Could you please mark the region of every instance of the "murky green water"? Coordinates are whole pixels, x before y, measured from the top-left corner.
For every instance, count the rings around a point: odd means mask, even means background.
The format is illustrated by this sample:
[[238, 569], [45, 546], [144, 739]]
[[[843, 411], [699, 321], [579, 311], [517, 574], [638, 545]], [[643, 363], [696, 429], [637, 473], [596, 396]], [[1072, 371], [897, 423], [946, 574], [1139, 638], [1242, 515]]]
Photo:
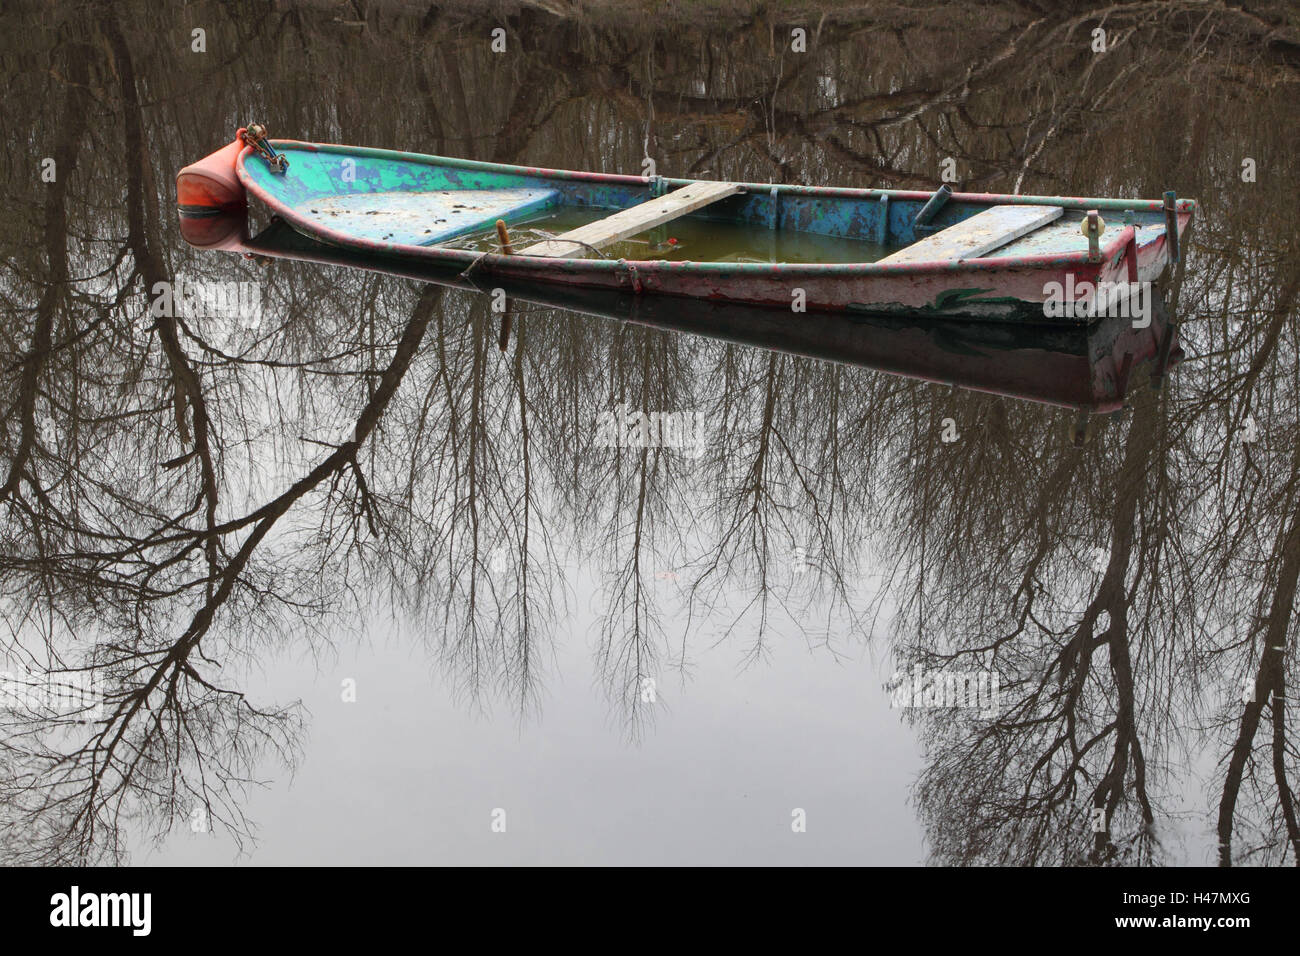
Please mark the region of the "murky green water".
[[[775, 231], [731, 222], [683, 218], [645, 233], [604, 247], [597, 253], [611, 259], [684, 261], [826, 263], [872, 262], [889, 254], [893, 249], [869, 241], [835, 238], [808, 233]], [[562, 207], [541, 216], [530, 217], [511, 226], [509, 234], [513, 245], [518, 248], [554, 237], [610, 215], [610, 211], [579, 207]], [[494, 252], [499, 251], [499, 241], [493, 228], [440, 245]]]

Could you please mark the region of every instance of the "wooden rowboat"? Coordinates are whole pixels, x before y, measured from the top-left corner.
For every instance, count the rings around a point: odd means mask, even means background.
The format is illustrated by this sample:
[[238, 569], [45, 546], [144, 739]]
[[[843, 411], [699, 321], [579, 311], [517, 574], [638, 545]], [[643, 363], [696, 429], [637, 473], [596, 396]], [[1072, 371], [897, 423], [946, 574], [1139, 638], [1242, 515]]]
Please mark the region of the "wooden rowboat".
[[[1095, 320], [1096, 290], [1157, 281], [1178, 257], [1179, 235], [1189, 226], [1196, 204], [1167, 192], [1162, 200], [1074, 198], [893, 190], [722, 182], [569, 171], [481, 162], [378, 149], [268, 139], [256, 126], [240, 131], [234, 142], [178, 174], [177, 197], [182, 215], [195, 216], [244, 205], [250, 196], [300, 233], [325, 244], [463, 274], [489, 287], [494, 280], [614, 290], [805, 310], [950, 315], [986, 320], [1055, 320], [1083, 325]], [[1067, 299], [1065, 310], [1050, 308], [1053, 295]]]

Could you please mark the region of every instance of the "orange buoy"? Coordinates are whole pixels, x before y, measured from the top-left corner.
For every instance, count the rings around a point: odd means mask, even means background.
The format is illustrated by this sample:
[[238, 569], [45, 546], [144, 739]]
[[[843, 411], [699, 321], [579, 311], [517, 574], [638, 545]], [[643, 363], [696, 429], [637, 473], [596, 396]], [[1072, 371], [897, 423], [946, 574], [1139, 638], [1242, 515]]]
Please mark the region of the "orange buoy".
[[242, 207], [246, 205], [246, 193], [236, 174], [235, 167], [237, 158], [246, 144], [237, 137], [233, 142], [200, 160], [185, 167], [178, 173], [176, 183], [177, 204], [183, 213], [187, 210], [203, 213], [209, 213], [216, 210]]

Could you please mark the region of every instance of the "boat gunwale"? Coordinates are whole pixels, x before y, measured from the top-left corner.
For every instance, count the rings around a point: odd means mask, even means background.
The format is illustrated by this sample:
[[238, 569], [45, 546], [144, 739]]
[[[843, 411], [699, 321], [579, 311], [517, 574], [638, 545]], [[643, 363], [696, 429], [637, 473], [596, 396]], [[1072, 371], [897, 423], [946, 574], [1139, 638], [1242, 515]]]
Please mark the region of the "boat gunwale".
[[[490, 263], [508, 260], [512, 267], [549, 272], [561, 271], [574, 274], [635, 269], [643, 273], [678, 270], [699, 274], [831, 277], [842, 275], [897, 275], [1097, 265], [1084, 249], [1073, 253], [929, 260], [899, 263], [731, 263], [682, 261], [535, 257], [377, 241], [328, 227], [302, 214], [270, 194], [245, 169], [246, 158], [255, 151], [246, 145], [236, 160], [236, 175], [247, 190], [296, 228], [329, 243], [412, 256], [435, 261], [470, 264], [481, 259]], [[377, 148], [276, 139], [271, 141], [274, 148], [343, 154], [536, 177], [627, 185], [649, 186], [653, 177], [513, 165]], [[1154, 212], [1164, 211], [1163, 200], [1032, 196], [953, 192], [950, 203], [1055, 205], [1062, 208]], [[743, 192], [776, 192], [790, 195], [848, 199], [897, 199], [925, 201], [933, 194], [922, 191], [739, 182]], [[1129, 243], [1137, 230], [1129, 223], [1101, 251], [1101, 260], [1108, 260]], [[1176, 200], [1176, 211], [1190, 219], [1196, 208], [1195, 199]], [[665, 182], [679, 186], [718, 181], [663, 177]]]

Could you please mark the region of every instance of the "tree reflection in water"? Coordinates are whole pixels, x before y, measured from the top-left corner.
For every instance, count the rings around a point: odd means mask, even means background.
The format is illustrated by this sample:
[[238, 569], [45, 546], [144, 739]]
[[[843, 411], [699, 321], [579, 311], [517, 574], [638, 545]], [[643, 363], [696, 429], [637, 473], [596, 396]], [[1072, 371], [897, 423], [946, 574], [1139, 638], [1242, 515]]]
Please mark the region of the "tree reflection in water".
[[[303, 723], [296, 707], [248, 700], [228, 675], [284, 644], [318, 649], [375, 602], [420, 622], [468, 705], [505, 696], [523, 717], [538, 708], [551, 644], [564, 629], [566, 574], [579, 564], [601, 574], [598, 664], [613, 705], [633, 737], [646, 729], [645, 680], [688, 665], [704, 631], [732, 634], [751, 661], [793, 629], [834, 653], [879, 634], [902, 667], [1000, 674], [1000, 710], [989, 716], [911, 710], [928, 758], [915, 795], [937, 863], [1148, 863], [1177, 854], [1169, 839], [1196, 754], [1219, 757], [1202, 805], [1216, 818], [1221, 862], [1294, 863], [1300, 853], [1295, 797], [1296, 745], [1284, 701], [1296, 671], [1294, 597], [1300, 566], [1296, 199], [1290, 180], [1298, 63], [1295, 28], [1262, 14], [1184, 2], [1111, 6], [1105, 55], [1093, 51], [1087, 14], [1026, 15], [1021, 7], [938, 15], [904, 8], [809, 21], [809, 53], [782, 52], [792, 24], [753, 16], [744, 26], [665, 22], [651, 35], [603, 18], [578, 22], [527, 9], [510, 18], [510, 54], [491, 54], [479, 23], [451, 9], [370, 4], [363, 29], [345, 29], [309, 7], [250, 4], [208, 10], [206, 54], [183, 43], [193, 25], [126, 0], [95, 12], [16, 9], [4, 14], [5, 129], [29, 131], [0, 161], [8, 210], [0, 351], [0, 571], [6, 666], [16, 674], [95, 675], [103, 710], [6, 708], [0, 742], [0, 847], [13, 863], [116, 860], [141, 833], [162, 838], [196, 803], [238, 838], [251, 832], [241, 806], [269, 756], [293, 764]], [[1160, 393], [1144, 390], [1083, 449], [1064, 441], [1061, 411], [803, 358], [542, 309], [521, 316], [505, 357], [485, 298], [364, 272], [197, 253], [180, 241], [170, 204], [173, 171], [210, 150], [255, 112], [282, 135], [573, 168], [636, 171], [647, 151], [671, 175], [848, 185], [935, 186], [943, 159], [954, 159], [963, 189], [1149, 197], [1170, 186], [1202, 202], [1177, 298], [1188, 359]], [[697, 412], [708, 427], [704, 455], [594, 445], [595, 416], [620, 404], [635, 410]], [[181, 275], [197, 282], [255, 282], [257, 318], [151, 314], [152, 291]], [[960, 440], [940, 441], [942, 419], [957, 423]]]

